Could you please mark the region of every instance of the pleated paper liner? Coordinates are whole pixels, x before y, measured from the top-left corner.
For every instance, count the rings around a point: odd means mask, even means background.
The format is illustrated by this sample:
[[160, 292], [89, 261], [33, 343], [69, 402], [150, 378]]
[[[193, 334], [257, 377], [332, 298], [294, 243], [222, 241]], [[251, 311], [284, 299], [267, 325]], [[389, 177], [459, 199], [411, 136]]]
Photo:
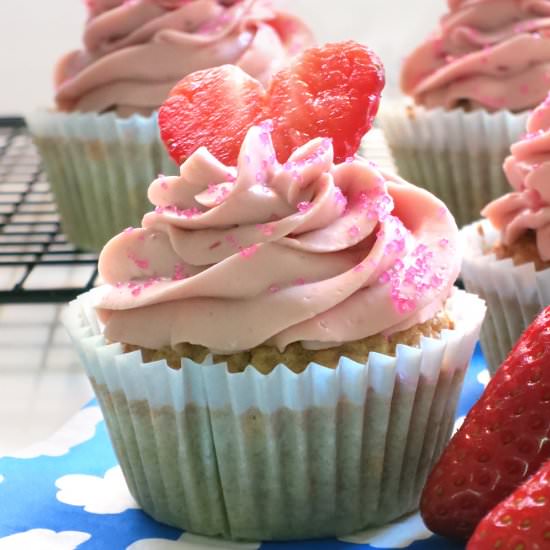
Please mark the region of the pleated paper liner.
[[148, 185], [160, 174], [172, 175], [177, 174], [178, 168], [168, 156], [159, 135], [156, 113], [148, 117], [137, 115], [127, 118], [119, 118], [113, 113], [100, 114], [90, 113], [69, 114], [40, 110], [27, 115], [27, 123], [43, 160], [60, 216], [63, 230], [71, 242], [82, 249], [98, 252], [109, 239], [128, 226], [139, 226], [144, 214], [152, 208], [147, 198]]
[[474, 295], [457, 290], [446, 306], [457, 328], [443, 331], [439, 339], [423, 338], [419, 348], [398, 345], [395, 357], [371, 352], [367, 364], [359, 364], [343, 356], [335, 370], [312, 364], [300, 375], [280, 364], [267, 376], [250, 367], [238, 374], [227, 373], [226, 364], [213, 364], [210, 356], [203, 365], [183, 358], [181, 370], [171, 370], [164, 361], [143, 364], [140, 352], [124, 353], [120, 344], [107, 345], [90, 305], [90, 293], [71, 305], [65, 322], [98, 396], [114, 446], [131, 491], [144, 510], [159, 521], [200, 534], [247, 540], [284, 540], [345, 535], [372, 526], [385, 524], [415, 509], [427, 474], [449, 438], [463, 378], [471, 357], [485, 311], [484, 303]]
[[443, 200], [454, 215], [459, 227], [478, 219], [483, 208], [488, 202], [510, 191], [510, 187], [502, 169], [503, 160], [510, 154], [510, 148], [525, 132], [528, 112], [515, 114], [507, 111], [491, 113], [481, 110], [467, 112], [461, 109], [446, 111], [440, 108], [428, 110], [418, 106], [408, 107], [403, 102], [395, 104], [387, 104], [377, 119], [384, 131], [400, 176], [410, 182], [427, 189]]
[[519, 337], [540, 311], [550, 303], [550, 269], [537, 272], [533, 263], [514, 266], [511, 259], [499, 260], [490, 252], [500, 238], [500, 233], [485, 219], [463, 228], [461, 234], [464, 251], [464, 259], [462, 269], [462, 276], [466, 289], [479, 295], [487, 302], [488, 312], [481, 330], [481, 345], [491, 373], [494, 374], [506, 357]]

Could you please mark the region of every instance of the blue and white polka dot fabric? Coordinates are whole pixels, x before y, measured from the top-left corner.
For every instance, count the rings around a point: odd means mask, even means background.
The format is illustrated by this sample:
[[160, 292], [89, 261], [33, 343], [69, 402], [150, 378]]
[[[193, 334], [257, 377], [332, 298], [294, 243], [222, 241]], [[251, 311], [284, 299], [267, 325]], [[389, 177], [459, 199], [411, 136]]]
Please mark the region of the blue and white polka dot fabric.
[[[201, 537], [159, 524], [141, 512], [128, 491], [108, 438], [105, 425], [97, 404], [93, 401], [68, 422], [63, 429], [48, 440], [10, 456], [0, 457], [0, 550], [153, 550], [332, 550], [390, 549], [407, 548], [415, 550], [462, 550], [464, 546], [432, 535], [423, 524], [418, 514], [407, 517], [394, 524], [339, 539], [277, 543], [248, 542], [234, 543]], [[457, 415], [457, 427], [483, 390], [489, 379], [482, 356], [477, 350], [467, 376]]]

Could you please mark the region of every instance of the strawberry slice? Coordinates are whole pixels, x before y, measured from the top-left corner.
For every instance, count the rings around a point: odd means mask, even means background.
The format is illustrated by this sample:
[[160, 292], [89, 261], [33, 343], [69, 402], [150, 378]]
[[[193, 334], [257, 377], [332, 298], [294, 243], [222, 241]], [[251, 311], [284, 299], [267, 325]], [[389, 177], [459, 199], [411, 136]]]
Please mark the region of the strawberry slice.
[[235, 66], [224, 66], [192, 73], [179, 82], [159, 111], [159, 122], [162, 138], [172, 158], [180, 164], [200, 146], [206, 146], [213, 155], [226, 164], [235, 165], [240, 147], [249, 128], [263, 120], [272, 119], [274, 128], [272, 136], [279, 161], [284, 163], [294, 150], [314, 137], [327, 137], [333, 140], [336, 162], [342, 162], [358, 150], [362, 136], [369, 130], [377, 111], [384, 82], [384, 71], [381, 61], [370, 49], [357, 43], [350, 41], [308, 50], [295, 60], [291, 66], [275, 75], [267, 91], [254, 79]]
[[535, 320], [522, 335], [478, 401], [467, 416], [461, 428], [454, 436], [428, 478], [421, 500], [421, 512], [427, 526], [436, 533], [453, 538], [467, 538], [487, 512], [512, 492], [550, 458], [550, 305]]
[[159, 122], [161, 137], [171, 157], [180, 164], [198, 148], [203, 145], [220, 161], [229, 165], [236, 165], [240, 147], [249, 128], [263, 120], [265, 107], [265, 90], [259, 82], [234, 65], [224, 65], [215, 68], [194, 72], [183, 79], [171, 90], [169, 98], [163, 104], [159, 112]]
[[501, 549], [499, 550], [538, 549], [550, 548], [550, 462], [546, 462], [537, 473], [522, 485], [506, 499], [497, 505], [479, 524], [467, 546], [467, 550]]
[[323, 47], [306, 50], [289, 68], [283, 70], [274, 76], [268, 93], [269, 113], [274, 125], [273, 140], [279, 161], [284, 162], [296, 148], [316, 137], [332, 138], [336, 162], [341, 162], [355, 154], [363, 137], [371, 127], [378, 109], [381, 93], [385, 82], [383, 65], [376, 54], [364, 46], [352, 41], [342, 43], [328, 44]]

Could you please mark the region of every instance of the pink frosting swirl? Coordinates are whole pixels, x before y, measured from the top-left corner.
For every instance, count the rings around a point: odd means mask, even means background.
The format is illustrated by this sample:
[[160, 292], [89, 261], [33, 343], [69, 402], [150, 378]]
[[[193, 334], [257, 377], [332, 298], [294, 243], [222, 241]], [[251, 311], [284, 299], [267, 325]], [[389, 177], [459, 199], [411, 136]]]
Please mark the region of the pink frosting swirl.
[[538, 251], [542, 261], [550, 261], [550, 96], [533, 112], [528, 120], [526, 136], [511, 147], [511, 155], [505, 160], [504, 169], [513, 191], [489, 203], [482, 212], [496, 228], [501, 230], [504, 244], [511, 245], [528, 230], [535, 231]]
[[56, 100], [59, 109], [87, 112], [115, 109], [122, 115], [138, 112], [150, 113], [161, 105], [174, 85], [188, 73], [223, 64], [235, 64], [265, 84], [274, 72], [278, 71], [293, 54], [312, 44], [312, 36], [307, 27], [298, 19], [271, 9], [267, 0], [240, 0], [236, 1], [208, 0], [89, 0], [90, 14], [84, 36], [84, 49], [69, 53], [60, 60], [55, 70]]
[[326, 347], [380, 333], [389, 334], [428, 320], [443, 307], [460, 267], [460, 256], [457, 252], [458, 231], [452, 216], [442, 202], [428, 192], [382, 172], [360, 157], [334, 166], [331, 140], [316, 138], [294, 152], [285, 165], [277, 163], [267, 123], [250, 129], [242, 146], [237, 169], [220, 164], [205, 148], [198, 149], [181, 167], [181, 176], [159, 178], [149, 187], [149, 197], [157, 209], [144, 217], [141, 228], [129, 229], [111, 240], [100, 254], [100, 274], [107, 284], [99, 293], [97, 308], [108, 339], [150, 348], [186, 342], [202, 345], [218, 353], [233, 353], [267, 343], [282, 348], [298, 340], [306, 347]]
[[520, 111], [534, 107], [544, 99], [550, 85], [550, 0], [448, 0], [450, 13], [442, 17], [438, 30], [415, 50], [405, 61], [401, 77], [401, 88], [418, 103], [429, 108], [440, 107], [452, 109], [466, 102], [469, 107], [480, 107], [490, 111], [501, 109]]

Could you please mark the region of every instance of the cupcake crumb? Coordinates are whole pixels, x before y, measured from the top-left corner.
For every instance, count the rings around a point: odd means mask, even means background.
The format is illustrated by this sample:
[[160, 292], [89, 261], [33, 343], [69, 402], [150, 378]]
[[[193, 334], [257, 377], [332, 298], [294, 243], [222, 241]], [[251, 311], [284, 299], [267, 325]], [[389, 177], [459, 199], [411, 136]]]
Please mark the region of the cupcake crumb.
[[[357, 341], [347, 342], [335, 347], [318, 350], [305, 349], [300, 342], [291, 343], [283, 353], [273, 346], [261, 345], [250, 350], [226, 356], [214, 354], [214, 360], [218, 362], [227, 361], [229, 372], [235, 373], [242, 372], [250, 365], [263, 374], [268, 374], [279, 364], [283, 363], [295, 373], [302, 373], [311, 362], [333, 369], [337, 367], [340, 357], [345, 356], [359, 363], [366, 363], [369, 353], [374, 352], [394, 356], [397, 344], [418, 347], [423, 337], [439, 338], [442, 330], [454, 328], [454, 324], [447, 311], [442, 311], [430, 320], [389, 336], [378, 334]], [[133, 345], [123, 344], [124, 352], [141, 351], [144, 363], [166, 360], [169, 367], [176, 370], [180, 368], [182, 358], [186, 357], [198, 363], [202, 363], [211, 351], [202, 346], [185, 343], [170, 347], [166, 347], [159, 350], [144, 349]]]
[[511, 259], [514, 265], [518, 266], [529, 263], [534, 263], [536, 271], [542, 271], [550, 268], [550, 261], [543, 261], [540, 257], [537, 246], [535, 231], [529, 230], [510, 246], [500, 242], [494, 245], [490, 252], [494, 254], [498, 260]]

